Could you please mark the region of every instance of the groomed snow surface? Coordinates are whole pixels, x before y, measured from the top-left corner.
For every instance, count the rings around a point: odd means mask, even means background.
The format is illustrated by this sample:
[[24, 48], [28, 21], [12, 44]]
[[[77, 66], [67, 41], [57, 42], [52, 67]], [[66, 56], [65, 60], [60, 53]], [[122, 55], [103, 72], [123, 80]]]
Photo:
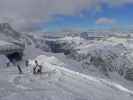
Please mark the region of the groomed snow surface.
[[[118, 84], [101, 79], [100, 79], [93, 77], [84, 75], [80, 73], [72, 71], [63, 67], [65, 65], [55, 57], [53, 56], [49, 57], [45, 55], [42, 55], [32, 60], [30, 60], [30, 66], [24, 69], [23, 68], [24, 74], [20, 75], [17, 72], [15, 67], [3, 68], [1, 68], [0, 73], [0, 100], [133, 100], [133, 91], [129, 90]], [[43, 71], [42, 75], [33, 75], [32, 73], [32, 69], [34, 65], [34, 61], [35, 59], [39, 61], [39, 64], [43, 65]]]

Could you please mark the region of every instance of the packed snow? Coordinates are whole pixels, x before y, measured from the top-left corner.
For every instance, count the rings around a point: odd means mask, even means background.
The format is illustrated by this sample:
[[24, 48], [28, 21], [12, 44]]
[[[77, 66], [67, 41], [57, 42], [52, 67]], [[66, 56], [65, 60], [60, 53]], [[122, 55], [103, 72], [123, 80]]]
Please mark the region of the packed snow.
[[[127, 89], [122, 86], [93, 77], [89, 76], [76, 72], [70, 70], [58, 65], [51, 63], [52, 58], [54, 57], [49, 57], [45, 55], [41, 55], [40, 57], [34, 58], [40, 62], [38, 63], [43, 65], [43, 71], [42, 75], [33, 75], [32, 72], [26, 73], [22, 75], [18, 75], [15, 70], [15, 68], [3, 69], [0, 73], [0, 99], [3, 100], [108, 100], [131, 100], [133, 99], [132, 94], [133, 96], [133, 92]], [[30, 68], [28, 69], [32, 70], [34, 60], [32, 61], [31, 59]], [[56, 63], [59, 64], [58, 60]]]

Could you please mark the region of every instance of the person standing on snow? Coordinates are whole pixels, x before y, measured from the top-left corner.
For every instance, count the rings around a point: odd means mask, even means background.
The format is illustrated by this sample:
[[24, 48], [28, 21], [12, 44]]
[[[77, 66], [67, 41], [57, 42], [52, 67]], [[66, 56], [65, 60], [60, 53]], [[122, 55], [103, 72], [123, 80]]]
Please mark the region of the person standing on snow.
[[25, 66], [28, 67], [29, 65], [29, 61], [27, 59], [25, 62]]
[[42, 72], [42, 66], [38, 64], [38, 62], [39, 61], [35, 60], [35, 67], [33, 67], [33, 74], [41, 74]]

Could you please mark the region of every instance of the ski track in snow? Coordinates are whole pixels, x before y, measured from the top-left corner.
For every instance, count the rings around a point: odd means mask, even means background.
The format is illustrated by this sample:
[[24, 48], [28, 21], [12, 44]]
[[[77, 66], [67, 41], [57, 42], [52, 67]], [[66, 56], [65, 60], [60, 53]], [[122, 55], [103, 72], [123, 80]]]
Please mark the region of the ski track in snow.
[[[14, 96], [19, 95], [14, 93], [18, 91], [19, 94], [28, 93], [39, 92], [52, 92], [54, 88], [57, 89], [59, 90], [57, 91], [61, 91], [63, 90], [65, 94], [71, 95], [72, 96], [76, 98], [81, 98], [78, 100], [87, 100], [89, 99], [87, 98], [92, 98], [88, 100], [94, 100], [95, 100], [93, 96], [95, 95], [91, 90], [88, 90], [90, 86], [92, 90], [93, 89], [98, 89], [98, 91], [101, 91], [99, 87], [100, 86], [111, 87], [112, 89], [116, 88], [115, 89], [119, 90], [128, 94], [132, 94], [133, 96], [133, 92], [127, 89], [122, 86], [115, 83], [93, 77], [82, 74], [78, 72], [75, 72], [65, 68], [53, 65], [54, 72], [51, 72], [51, 74], [49, 74], [47, 78], [49, 79], [50, 77], [51, 82], [47, 83], [51, 86], [53, 84], [54, 87], [51, 87], [51, 89], [49, 87], [45, 87], [45, 82], [48, 82], [48, 80], [44, 78], [38, 78], [41, 76], [35, 76], [37, 77], [32, 79], [35, 79], [33, 82], [29, 83], [24, 83], [27, 84], [34, 84], [34, 82], [35, 81], [44, 82], [44, 88], [32, 87], [24, 87], [26, 86], [22, 84], [20, 80], [22, 79], [22, 80], [26, 78], [27, 79], [29, 79], [27, 75], [29, 74], [21, 75], [17, 75], [17, 74], [12, 76], [12, 78], [8, 81], [11, 83], [18, 89], [21, 89], [19, 90], [10, 89], [7, 91], [11, 91], [14, 92], [7, 96]], [[70, 100], [76, 100], [78, 99], [67, 99]], [[52, 99], [50, 100], [54, 100], [56, 99]], [[96, 86], [97, 83], [98, 86]], [[45, 73], [44, 76], [46, 75]], [[6, 99], [9, 100], [11, 99]], [[95, 85], [93, 85], [94, 83]], [[80, 90], [81, 88], [81, 92]], [[8, 95], [4, 95], [6, 96]], [[2, 100], [4, 100], [3, 98]], [[35, 100], [37, 100], [36, 98]], [[56, 78], [58, 79], [55, 79]]]
[[66, 74], [73, 75], [79, 77], [81, 77], [88, 80], [99, 83], [102, 83], [106, 85], [116, 89], [130, 94], [133, 95], [133, 91], [128, 89], [121, 85], [113, 82], [107, 81], [103, 79], [99, 79], [94, 77], [85, 75], [78, 72], [74, 72], [68, 69], [67, 69], [60, 67], [55, 67], [58, 69], [63, 72], [68, 73]]

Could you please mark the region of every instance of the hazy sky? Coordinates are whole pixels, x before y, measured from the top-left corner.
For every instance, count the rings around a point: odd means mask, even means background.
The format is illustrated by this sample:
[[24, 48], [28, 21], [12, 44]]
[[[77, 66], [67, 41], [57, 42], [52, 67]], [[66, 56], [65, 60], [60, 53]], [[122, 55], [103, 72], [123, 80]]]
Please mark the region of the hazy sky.
[[99, 29], [105, 29], [116, 28], [129, 29], [133, 28], [133, 0], [0, 0], [0, 22], [8, 22], [12, 24], [17, 30], [26, 31], [31, 31], [38, 30], [49, 31], [70, 30], [78, 30]]

